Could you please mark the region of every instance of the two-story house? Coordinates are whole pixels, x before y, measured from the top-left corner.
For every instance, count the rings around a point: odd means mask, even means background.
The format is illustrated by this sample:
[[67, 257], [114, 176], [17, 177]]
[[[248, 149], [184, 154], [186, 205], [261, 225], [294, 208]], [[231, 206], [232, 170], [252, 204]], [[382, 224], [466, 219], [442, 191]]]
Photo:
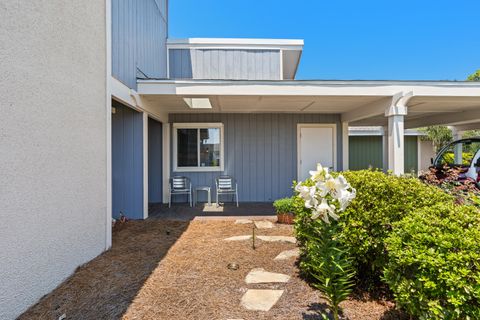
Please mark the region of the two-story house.
[[238, 182], [240, 202], [268, 202], [291, 194], [291, 181], [305, 178], [308, 171], [319, 162], [336, 170], [349, 169], [349, 126], [383, 126], [383, 167], [399, 175], [404, 172], [405, 129], [437, 124], [456, 125], [460, 130], [480, 126], [480, 84], [452, 81], [353, 81], [295, 80], [304, 47], [303, 40], [273, 39], [223, 39], [211, 38], [169, 39], [168, 34], [168, 0], [108, 0], [97, 2], [68, 2], [56, 0], [37, 2], [6, 0], [0, 6], [0, 97], [0, 178], [0, 319], [13, 319], [64, 280], [80, 265], [111, 247], [111, 221], [122, 213], [133, 219], [147, 219], [149, 203], [167, 203], [170, 176], [180, 175], [189, 177], [194, 185], [214, 187], [214, 178], [224, 174], [234, 176]]

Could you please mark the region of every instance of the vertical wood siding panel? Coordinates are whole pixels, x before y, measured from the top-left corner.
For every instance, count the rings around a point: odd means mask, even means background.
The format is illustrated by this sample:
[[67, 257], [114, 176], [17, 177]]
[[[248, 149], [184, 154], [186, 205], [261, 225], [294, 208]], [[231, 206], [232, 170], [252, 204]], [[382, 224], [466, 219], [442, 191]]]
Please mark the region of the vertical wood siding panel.
[[239, 197], [242, 201], [246, 201], [247, 197], [246, 193], [244, 191], [244, 186], [245, 184], [243, 178], [243, 167], [242, 165], [243, 161], [242, 138], [241, 134], [239, 134], [241, 129], [241, 117], [236, 115], [232, 115], [234, 124], [232, 135], [234, 136], [234, 140], [235, 156], [233, 164], [234, 168], [233, 168], [235, 175], [234, 175], [237, 180], [238, 184], [239, 193]]
[[272, 197], [276, 197], [279, 192], [279, 179], [280, 167], [279, 163], [280, 159], [279, 150], [279, 141], [278, 137], [279, 131], [278, 118], [278, 114], [272, 114], [271, 118], [272, 134]]
[[190, 58], [190, 51], [188, 50], [183, 50], [182, 53], [182, 77], [186, 79], [191, 79], [192, 77], [192, 62]]
[[248, 79], [248, 71], [247, 67], [248, 55], [246, 51], [245, 50], [241, 50], [243, 51], [240, 51], [240, 79], [244, 80], [247, 79]]
[[[278, 198], [291, 195], [291, 182], [297, 178], [297, 123], [336, 123], [339, 119], [339, 115], [294, 114], [207, 114], [178, 114], [170, 115], [170, 122], [224, 122], [225, 134], [225, 174], [229, 174], [235, 177], [239, 184], [239, 197], [241, 201], [272, 201]], [[193, 183], [210, 185], [214, 190], [214, 178], [221, 174], [216, 172], [208, 173], [181, 173], [192, 178]]]
[[280, 73], [280, 51], [277, 51], [272, 53], [273, 56], [270, 61], [271, 70], [272, 78], [275, 79], [279, 80], [282, 79], [282, 75]]
[[202, 79], [211, 79], [212, 77], [212, 68], [210, 67], [211, 63], [211, 51], [209, 50], [203, 50], [204, 72]]
[[417, 172], [418, 170], [418, 149], [417, 136], [405, 136], [405, 156], [404, 163], [405, 173], [409, 173], [412, 171]]
[[234, 57], [235, 51], [233, 50], [225, 50], [225, 62], [226, 66], [225, 73], [225, 79], [235, 79], [234, 72], [235, 74], [235, 68]]
[[159, 122], [149, 118], [148, 125], [148, 192], [149, 194], [148, 199], [149, 203], [162, 203], [162, 187], [163, 183], [162, 160], [163, 159], [162, 152], [162, 124]]
[[218, 79], [227, 79], [226, 76], [226, 69], [232, 66], [227, 66], [226, 61], [226, 50], [218, 50]]
[[211, 77], [213, 77], [209, 79], [219, 79], [220, 72], [219, 71], [219, 56], [220, 54], [218, 49], [214, 49], [216, 50], [212, 50], [211, 55], [211, 61], [210, 68], [212, 69], [211, 72]]
[[144, 0], [140, 1], [130, 0], [114, 0], [112, 3], [112, 75], [130, 87], [136, 89], [137, 66], [146, 74], [151, 77], [166, 78], [166, 36], [167, 26], [154, 0]]
[[350, 136], [349, 139], [349, 168], [352, 170], [357, 170], [366, 169], [370, 167], [382, 169], [383, 168], [382, 149], [382, 136]]
[[241, 74], [241, 56], [242, 52], [238, 50], [234, 50], [236, 51], [233, 51], [233, 66], [232, 79], [242, 79]]
[[246, 66], [247, 72], [246, 79], [250, 80], [254, 80], [255, 78], [255, 71], [256, 73], [255, 66], [255, 53], [251, 50], [249, 50], [245, 53], [247, 53], [247, 62]]
[[176, 62], [176, 58], [175, 49], [171, 49], [173, 50], [169, 50], [169, 68], [170, 78], [176, 79], [177, 77], [178, 79], [177, 73]]
[[142, 141], [143, 137], [143, 127], [142, 114], [135, 111], [114, 101], [114, 105], [117, 109], [117, 113], [112, 116], [112, 213], [115, 218], [119, 218], [120, 210], [130, 218], [135, 219], [143, 219], [143, 145]]
[[255, 61], [256, 65], [255, 70], [256, 68], [256, 79], [261, 80], [265, 79], [269, 75], [265, 75], [264, 72], [264, 55], [265, 51], [260, 50], [256, 50], [256, 57]]
[[267, 201], [273, 201], [272, 194], [273, 177], [272, 166], [273, 159], [272, 158], [272, 115], [270, 114], [265, 114], [265, 118], [263, 130], [263, 134], [265, 138], [264, 157], [264, 170], [265, 180], [269, 182], [264, 184], [264, 191], [265, 197], [263, 198]]

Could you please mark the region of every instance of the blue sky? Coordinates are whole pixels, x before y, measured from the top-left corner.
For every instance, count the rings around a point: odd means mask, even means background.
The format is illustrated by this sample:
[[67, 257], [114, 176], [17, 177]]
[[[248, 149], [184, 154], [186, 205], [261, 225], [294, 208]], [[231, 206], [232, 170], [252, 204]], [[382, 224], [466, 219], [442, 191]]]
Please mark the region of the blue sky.
[[304, 39], [305, 45], [296, 79], [352, 79], [419, 80], [463, 80], [480, 67], [480, 0], [443, 0], [365, 1], [311, 0], [307, 1], [259, 0], [170, 0], [169, 15], [169, 38], [206, 37], [261, 38], [281, 38]]

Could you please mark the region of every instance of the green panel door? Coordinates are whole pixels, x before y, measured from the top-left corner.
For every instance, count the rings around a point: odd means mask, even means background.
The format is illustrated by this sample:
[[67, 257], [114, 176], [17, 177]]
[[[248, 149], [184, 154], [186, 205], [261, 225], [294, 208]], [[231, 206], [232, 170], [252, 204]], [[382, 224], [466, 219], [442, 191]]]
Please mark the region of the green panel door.
[[404, 169], [405, 173], [418, 172], [418, 151], [417, 136], [405, 136], [405, 144], [404, 146], [405, 150], [404, 165]]
[[349, 166], [350, 170], [358, 170], [370, 168], [376, 168], [383, 169], [382, 148], [382, 136], [349, 136]]
[[[357, 170], [373, 168], [383, 169], [383, 155], [382, 148], [383, 150], [382, 136], [349, 136], [349, 166], [350, 170]], [[405, 157], [404, 159], [405, 173], [418, 172], [418, 153], [417, 136], [405, 136]]]

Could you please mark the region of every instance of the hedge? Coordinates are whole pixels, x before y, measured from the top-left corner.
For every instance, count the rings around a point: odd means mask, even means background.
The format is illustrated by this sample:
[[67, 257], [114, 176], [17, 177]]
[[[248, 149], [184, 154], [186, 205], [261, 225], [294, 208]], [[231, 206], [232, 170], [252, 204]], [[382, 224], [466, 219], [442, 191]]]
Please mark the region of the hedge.
[[394, 224], [394, 229], [386, 240], [389, 259], [384, 272], [384, 279], [394, 294], [397, 304], [408, 313], [421, 319], [480, 319], [480, 214], [474, 206], [461, 206], [448, 203], [440, 203], [433, 206], [425, 207], [417, 210], [400, 221]]

